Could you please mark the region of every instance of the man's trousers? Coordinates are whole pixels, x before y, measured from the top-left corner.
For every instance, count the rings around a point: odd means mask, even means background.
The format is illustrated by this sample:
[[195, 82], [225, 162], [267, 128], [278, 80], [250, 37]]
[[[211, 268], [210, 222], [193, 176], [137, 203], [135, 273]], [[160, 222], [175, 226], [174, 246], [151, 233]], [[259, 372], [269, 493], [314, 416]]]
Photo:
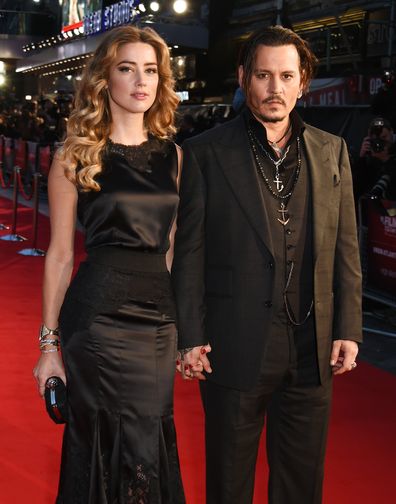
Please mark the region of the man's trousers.
[[[269, 481], [269, 504], [320, 504], [322, 500], [323, 469], [330, 408], [332, 383], [330, 369], [327, 383], [320, 384], [312, 320], [300, 328], [294, 328], [280, 321], [273, 323], [271, 334], [263, 358], [259, 380], [256, 386], [247, 392], [224, 387], [208, 380], [201, 383], [201, 393], [205, 412], [206, 442], [207, 504], [251, 504], [253, 499], [255, 468], [260, 437], [266, 420], [266, 433], [267, 455], [270, 470]], [[230, 365], [230, 371], [239, 364], [233, 361]]]

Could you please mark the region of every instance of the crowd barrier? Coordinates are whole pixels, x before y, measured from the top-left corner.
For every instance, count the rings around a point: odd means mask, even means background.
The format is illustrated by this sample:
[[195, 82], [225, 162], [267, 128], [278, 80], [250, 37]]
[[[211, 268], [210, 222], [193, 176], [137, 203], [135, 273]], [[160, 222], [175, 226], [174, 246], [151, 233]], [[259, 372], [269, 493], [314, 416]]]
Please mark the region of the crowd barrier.
[[27, 239], [18, 233], [18, 221], [19, 195], [26, 201], [32, 201], [33, 214], [32, 219], [32, 243], [30, 248], [21, 249], [18, 253], [30, 256], [42, 256], [46, 253], [37, 247], [39, 200], [39, 195], [43, 182], [47, 179], [51, 163], [54, 146], [42, 145], [34, 142], [0, 136], [0, 184], [3, 189], [12, 189], [12, 202], [10, 208], [10, 223], [0, 223], [0, 229], [10, 230], [10, 233], [0, 237], [0, 240], [7, 241], [23, 242]]
[[[362, 266], [363, 280], [363, 296], [396, 309], [396, 201], [385, 200], [364, 196], [359, 200], [358, 209], [359, 235], [359, 243]], [[396, 336], [396, 331], [374, 331], [389, 336]]]

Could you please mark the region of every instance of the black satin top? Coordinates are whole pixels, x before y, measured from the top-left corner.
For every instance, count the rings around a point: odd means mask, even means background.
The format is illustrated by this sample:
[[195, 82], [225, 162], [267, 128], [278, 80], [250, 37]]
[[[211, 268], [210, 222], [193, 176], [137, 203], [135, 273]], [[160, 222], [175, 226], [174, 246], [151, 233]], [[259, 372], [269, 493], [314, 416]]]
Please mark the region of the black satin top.
[[126, 146], [108, 141], [103, 157], [102, 172], [94, 178], [100, 185], [101, 191], [78, 192], [78, 217], [86, 232], [85, 244], [87, 252], [94, 248], [111, 245], [127, 247], [135, 251], [144, 252], [166, 253], [169, 247], [169, 234], [175, 217], [179, 199], [176, 180], [178, 167], [177, 153], [175, 143], [150, 137], [146, 142], [137, 146]]

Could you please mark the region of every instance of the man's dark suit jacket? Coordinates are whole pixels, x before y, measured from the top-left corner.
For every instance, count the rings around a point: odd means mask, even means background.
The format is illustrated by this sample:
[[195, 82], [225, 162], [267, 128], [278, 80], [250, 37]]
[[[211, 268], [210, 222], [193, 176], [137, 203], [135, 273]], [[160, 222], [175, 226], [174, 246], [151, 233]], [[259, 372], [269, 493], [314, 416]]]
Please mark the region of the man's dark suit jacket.
[[[213, 351], [209, 354], [213, 370], [210, 379], [222, 385], [244, 390], [256, 385], [272, 314], [271, 299], [273, 291], [274, 268], [273, 247], [268, 230], [269, 222], [264, 208], [263, 197], [243, 118], [238, 118], [186, 141], [183, 145], [184, 157], [172, 276], [178, 311], [179, 348], [199, 346], [210, 342]], [[322, 382], [330, 376], [330, 356], [333, 339], [361, 340], [361, 278], [350, 167], [345, 142], [340, 138], [306, 124], [303, 136], [312, 190], [314, 246], [314, 313], [319, 367]]]

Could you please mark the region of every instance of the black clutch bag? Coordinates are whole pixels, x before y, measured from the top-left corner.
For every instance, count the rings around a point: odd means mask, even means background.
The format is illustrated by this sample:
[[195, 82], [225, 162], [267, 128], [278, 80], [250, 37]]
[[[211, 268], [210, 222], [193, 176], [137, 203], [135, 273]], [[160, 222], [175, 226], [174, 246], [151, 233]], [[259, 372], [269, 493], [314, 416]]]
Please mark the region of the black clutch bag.
[[46, 409], [50, 417], [55, 423], [60, 424], [66, 423], [67, 419], [67, 394], [66, 387], [63, 381], [59, 377], [53, 376], [46, 381], [45, 387], [45, 391], [44, 398], [45, 396]]

